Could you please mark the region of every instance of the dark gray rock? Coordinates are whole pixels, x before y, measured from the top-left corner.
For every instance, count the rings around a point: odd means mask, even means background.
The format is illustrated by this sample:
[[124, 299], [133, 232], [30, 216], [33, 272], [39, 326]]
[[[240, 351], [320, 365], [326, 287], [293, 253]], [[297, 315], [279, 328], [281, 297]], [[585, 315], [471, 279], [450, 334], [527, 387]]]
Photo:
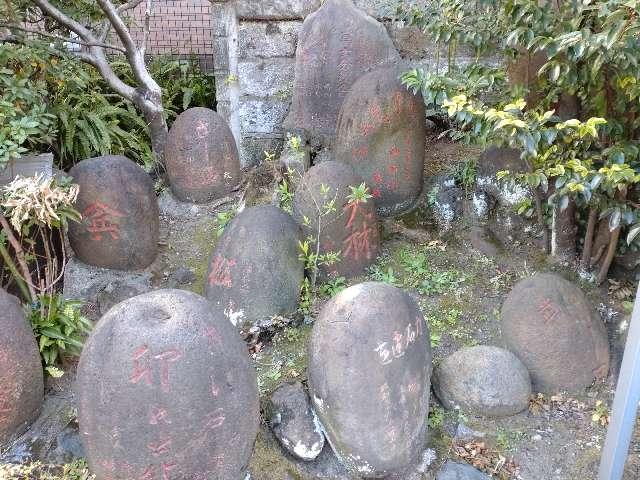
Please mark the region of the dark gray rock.
[[288, 214], [274, 206], [263, 205], [246, 209], [235, 217], [226, 228], [212, 254], [206, 279], [205, 295], [236, 327], [246, 332], [253, 326], [257, 326], [273, 317], [290, 315], [296, 312], [304, 273], [304, 264], [299, 258], [299, 243], [302, 239], [300, 228]]
[[111, 309], [100, 321], [86, 342], [78, 368], [77, 384], [81, 438], [90, 469], [99, 478], [173, 478], [237, 480], [244, 476], [259, 426], [259, 405], [256, 375], [241, 337], [220, 311], [212, 308], [207, 300], [195, 294], [179, 290], [158, 290], [123, 302]]
[[315, 460], [321, 453], [325, 443], [325, 438], [320, 425], [311, 407], [307, 393], [300, 382], [292, 384], [285, 384], [279, 387], [272, 395], [270, 399], [270, 413], [271, 417], [270, 424], [275, 436], [290, 454], [302, 460], [307, 461]]
[[457, 441], [466, 442], [470, 442], [476, 440], [484, 439], [487, 435], [483, 432], [477, 431], [469, 427], [462, 422], [458, 424], [455, 432], [454, 439]]
[[439, 188], [435, 196], [435, 200], [432, 206], [434, 216], [439, 226], [444, 230], [448, 230], [452, 227], [454, 223], [462, 217], [464, 192], [460, 187], [451, 187], [449, 188]]
[[456, 409], [488, 417], [503, 417], [513, 415], [527, 409], [531, 393], [531, 381], [527, 369], [513, 353], [497, 347], [489, 346], [466, 347], [444, 359], [434, 371], [433, 382], [434, 392], [445, 408]]
[[[327, 161], [313, 167], [305, 174], [299, 187], [296, 191], [293, 204], [293, 215], [297, 222], [302, 226], [305, 238], [309, 236], [316, 239], [320, 222], [320, 255], [332, 252], [341, 252], [340, 261], [331, 265], [320, 265], [321, 277], [340, 276], [350, 278], [363, 274], [366, 268], [375, 262], [380, 248], [380, 237], [375, 205], [371, 200], [364, 202], [349, 202], [350, 188], [359, 186], [363, 181], [361, 177], [355, 173], [351, 167], [339, 162]], [[319, 210], [324, 212], [324, 206], [335, 203], [336, 212], [320, 215]], [[305, 218], [310, 220], [305, 224]]]
[[197, 107], [188, 109], [177, 117], [169, 133], [165, 150], [165, 165], [172, 191], [179, 200], [197, 203], [206, 203], [229, 194], [241, 181], [239, 155], [233, 133], [221, 116], [214, 111], [206, 108]]
[[481, 253], [483, 255], [490, 258], [495, 258], [503, 251], [503, 247], [499, 240], [492, 230], [485, 226], [473, 226], [470, 232], [469, 238], [474, 249]]
[[477, 163], [476, 188], [476, 192], [484, 192], [495, 198], [499, 206], [512, 207], [525, 199], [530, 198], [530, 192], [528, 188], [516, 184], [512, 182], [500, 181], [497, 178], [497, 172], [506, 170], [514, 174], [528, 171], [526, 164], [520, 157], [520, 151], [515, 149], [498, 147], [489, 147], [480, 156]]
[[152, 263], [158, 253], [159, 225], [159, 211], [153, 183], [148, 174], [138, 165], [122, 156], [104, 156], [81, 161], [70, 170], [70, 174], [80, 187], [76, 208], [84, 216], [81, 223], [69, 222], [69, 239], [72, 247], [78, 258], [85, 263], [100, 267], [122, 270], [132, 270], [143, 269]]
[[422, 191], [425, 153], [425, 107], [421, 94], [415, 95], [402, 85], [399, 77], [408, 68], [397, 65], [375, 70], [359, 78], [350, 89], [341, 108], [336, 129], [335, 158], [352, 166], [355, 172], [364, 178], [372, 193], [380, 216], [398, 215], [404, 213], [412, 208]]
[[96, 301], [100, 314], [103, 315], [107, 313], [107, 311], [117, 304], [125, 300], [147, 292], [151, 290], [151, 288], [139, 282], [114, 281], [109, 283], [103, 288], [99, 288], [96, 295]]
[[367, 478], [401, 474], [419, 463], [426, 444], [427, 419], [430, 390], [431, 356], [428, 327], [415, 301], [401, 290], [387, 284], [370, 282], [353, 286], [341, 292], [326, 304], [315, 323], [310, 341], [309, 354], [309, 383], [312, 402], [332, 449], [351, 473]]
[[44, 387], [43, 372], [38, 347], [31, 328], [18, 299], [0, 288], [0, 331], [4, 333], [0, 337], [0, 407], [0, 447], [4, 446], [14, 438], [24, 432], [29, 425], [36, 419], [43, 405]]
[[530, 372], [534, 391], [551, 392], [566, 391], [573, 392], [581, 390], [591, 384], [595, 378], [600, 379], [606, 377], [609, 369], [609, 343], [604, 325], [580, 289], [570, 282], [554, 274], [538, 274], [518, 282], [503, 304], [501, 318], [503, 338], [508, 348], [520, 358]]
[[173, 288], [180, 285], [187, 285], [192, 284], [196, 280], [196, 276], [194, 272], [185, 266], [181, 266], [173, 272], [169, 278], [169, 287]]
[[436, 475], [436, 480], [491, 480], [491, 477], [476, 469], [470, 465], [458, 463], [448, 460]]
[[318, 10], [306, 18], [301, 31], [297, 48], [293, 100], [290, 112], [284, 124], [285, 129], [291, 131], [301, 130], [311, 137], [315, 137], [326, 146], [330, 144], [335, 131], [339, 110], [348, 91], [363, 71], [388, 62], [399, 60], [399, 56], [384, 26], [355, 7], [350, 0], [327, 0]]

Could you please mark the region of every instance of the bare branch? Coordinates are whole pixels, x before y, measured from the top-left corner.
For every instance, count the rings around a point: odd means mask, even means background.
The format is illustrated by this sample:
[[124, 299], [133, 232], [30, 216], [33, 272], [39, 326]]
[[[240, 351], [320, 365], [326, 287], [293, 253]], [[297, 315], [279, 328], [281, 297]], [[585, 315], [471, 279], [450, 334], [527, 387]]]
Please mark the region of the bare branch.
[[119, 51], [123, 53], [126, 53], [124, 49], [115, 45], [98, 42], [87, 42], [82, 40], [74, 39], [33, 29], [26, 28], [18, 25], [0, 23], [0, 27], [4, 27], [10, 30], [16, 30], [37, 35], [42, 37], [54, 39], [74, 44], [76, 44], [88, 47], [100, 47]]
[[66, 28], [74, 32], [87, 42], [98, 42], [91, 31], [86, 28], [81, 24], [59, 10], [55, 7], [47, 0], [33, 0], [34, 3], [47, 15]]
[[132, 0], [118, 7], [117, 8], [117, 14], [121, 14], [126, 11], [132, 9], [136, 7], [140, 4], [146, 0]]
[[150, 32], [150, 19], [152, 15], [152, 0], [146, 0], [146, 4], [144, 24], [143, 35], [143, 43], [141, 49], [141, 54], [144, 58], [146, 51], [148, 40]]

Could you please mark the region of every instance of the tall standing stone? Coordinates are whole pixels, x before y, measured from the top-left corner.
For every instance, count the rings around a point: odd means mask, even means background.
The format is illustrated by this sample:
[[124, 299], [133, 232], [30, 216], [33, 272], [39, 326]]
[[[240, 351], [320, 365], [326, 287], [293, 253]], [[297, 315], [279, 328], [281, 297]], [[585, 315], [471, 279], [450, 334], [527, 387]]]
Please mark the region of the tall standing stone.
[[188, 109], [177, 117], [169, 132], [165, 152], [165, 164], [172, 191], [179, 200], [197, 203], [205, 203], [227, 195], [240, 183], [240, 162], [236, 144], [230, 128], [218, 113], [210, 109], [199, 107]]
[[299, 242], [302, 238], [300, 229], [291, 216], [275, 206], [264, 205], [246, 209], [230, 222], [212, 253], [206, 278], [205, 295], [229, 320], [233, 325], [246, 332], [250, 327], [275, 316], [288, 316], [296, 311], [301, 287], [304, 276], [304, 264], [299, 258]]
[[336, 160], [350, 164], [358, 174], [364, 178], [371, 189], [380, 215], [387, 216], [404, 212], [411, 208], [422, 192], [426, 134], [425, 107], [421, 95], [415, 95], [402, 85], [400, 77], [405, 70], [397, 65], [376, 70], [364, 75], [352, 86], [343, 103], [337, 123], [335, 148]]
[[309, 350], [309, 384], [312, 401], [333, 450], [351, 472], [365, 478], [377, 478], [400, 473], [419, 460], [426, 442], [428, 406], [430, 393], [431, 358], [430, 337], [427, 325], [415, 301], [400, 289], [387, 284], [370, 282], [356, 285], [344, 290], [326, 304], [314, 325]]
[[[311, 168], [303, 177], [294, 197], [293, 208], [293, 216], [303, 227], [304, 236], [319, 240], [320, 251], [321, 255], [331, 252], [341, 252], [340, 261], [330, 265], [320, 265], [320, 272], [324, 278], [330, 275], [352, 277], [362, 274], [368, 266], [375, 262], [380, 246], [380, 235], [375, 207], [372, 201], [350, 201], [348, 197], [352, 192], [351, 187], [357, 187], [364, 182], [349, 165], [333, 161], [325, 161]], [[335, 212], [326, 214], [328, 205], [334, 202]], [[312, 243], [311, 248], [317, 246]]]
[[123, 480], [144, 479], [243, 480], [259, 426], [259, 405], [256, 375], [243, 342], [229, 321], [204, 298], [190, 292], [175, 290], [159, 290], [127, 300], [115, 306], [102, 318], [86, 343], [78, 368], [79, 422], [81, 437], [89, 467], [98, 479]]
[[0, 289], [0, 329], [3, 333], [0, 338], [0, 447], [16, 436], [21, 434], [37, 417], [42, 407], [44, 394], [43, 371], [38, 348], [31, 328], [25, 316], [22, 308], [17, 298]]
[[80, 187], [76, 208], [83, 216], [81, 223], [71, 222], [69, 226], [69, 238], [72, 248], [81, 262], [100, 267], [122, 270], [133, 270], [145, 268], [152, 263], [158, 253], [159, 225], [159, 210], [153, 182], [147, 173], [138, 165], [123, 156], [102, 156], [81, 161], [70, 170], [70, 174]]
[[606, 329], [581, 290], [572, 283], [555, 274], [538, 274], [518, 282], [509, 295], [502, 306], [502, 334], [508, 348], [519, 357], [529, 370], [534, 390], [553, 393], [560, 391], [578, 391], [590, 385], [594, 379], [606, 378], [609, 368], [609, 346]]
[[391, 61], [399, 60], [399, 56], [383, 25], [354, 6], [351, 0], [326, 0], [320, 9], [306, 18], [300, 33], [296, 54], [296, 72], [292, 107], [284, 125], [288, 130], [302, 130], [310, 136], [326, 144], [333, 138], [339, 110], [346, 94], [356, 80], [364, 71]]

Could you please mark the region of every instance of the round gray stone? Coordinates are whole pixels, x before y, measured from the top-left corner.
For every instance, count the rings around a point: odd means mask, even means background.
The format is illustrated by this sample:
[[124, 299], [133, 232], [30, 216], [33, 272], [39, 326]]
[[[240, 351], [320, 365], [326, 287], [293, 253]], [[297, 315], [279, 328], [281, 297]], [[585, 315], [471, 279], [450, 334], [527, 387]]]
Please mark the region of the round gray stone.
[[468, 464], [457, 463], [449, 460], [443, 466], [436, 475], [436, 480], [490, 480], [492, 478]]
[[501, 318], [503, 338], [508, 348], [519, 357], [530, 372], [534, 391], [554, 393], [560, 391], [574, 392], [584, 389], [596, 379], [606, 378], [609, 368], [609, 344], [605, 327], [583, 293], [577, 286], [557, 275], [545, 273], [521, 280], [513, 289], [503, 304]]
[[325, 305], [314, 325], [309, 348], [309, 385], [313, 406], [324, 428], [327, 438], [335, 453], [351, 473], [367, 478], [377, 478], [401, 473], [418, 464], [426, 445], [427, 419], [429, 407], [431, 364], [430, 336], [427, 325], [415, 301], [402, 290], [387, 284], [370, 282], [350, 287], [337, 295]]
[[240, 480], [244, 477], [259, 427], [259, 404], [256, 375], [244, 343], [229, 321], [204, 298], [190, 292], [175, 290], [158, 290], [125, 301], [113, 307], [99, 322], [87, 341], [79, 363], [77, 383], [81, 439], [91, 471], [100, 479], [124, 480], [154, 478]]
[[0, 288], [0, 329], [3, 333], [0, 340], [0, 447], [24, 432], [27, 428], [38, 416], [43, 405], [44, 389], [43, 371], [39, 352], [34, 335], [18, 299]]
[[527, 408], [531, 394], [531, 382], [527, 369], [513, 353], [497, 347], [489, 346], [475, 346], [461, 349], [443, 360], [434, 372], [433, 382], [434, 392], [443, 405], [448, 409], [456, 408], [479, 415], [493, 417], [502, 417], [517, 414]]
[[239, 330], [245, 331], [267, 319], [277, 316], [288, 316], [296, 312], [304, 273], [304, 264], [299, 258], [299, 243], [302, 239], [301, 230], [291, 216], [275, 206], [263, 205], [245, 209], [230, 222], [212, 253], [206, 278], [205, 295]]

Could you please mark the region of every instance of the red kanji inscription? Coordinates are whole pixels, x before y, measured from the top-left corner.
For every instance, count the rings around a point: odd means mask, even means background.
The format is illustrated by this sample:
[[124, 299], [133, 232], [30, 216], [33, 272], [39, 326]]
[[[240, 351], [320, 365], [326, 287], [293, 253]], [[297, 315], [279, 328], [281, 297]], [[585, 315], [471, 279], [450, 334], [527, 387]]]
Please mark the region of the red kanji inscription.
[[101, 202], [97, 201], [88, 206], [82, 213], [83, 218], [88, 222], [87, 229], [91, 234], [91, 240], [100, 241], [103, 239], [103, 234], [109, 234], [114, 241], [120, 239], [120, 228], [119, 219], [124, 218], [124, 214], [116, 210]]

